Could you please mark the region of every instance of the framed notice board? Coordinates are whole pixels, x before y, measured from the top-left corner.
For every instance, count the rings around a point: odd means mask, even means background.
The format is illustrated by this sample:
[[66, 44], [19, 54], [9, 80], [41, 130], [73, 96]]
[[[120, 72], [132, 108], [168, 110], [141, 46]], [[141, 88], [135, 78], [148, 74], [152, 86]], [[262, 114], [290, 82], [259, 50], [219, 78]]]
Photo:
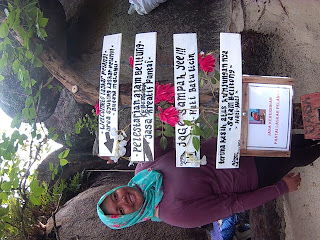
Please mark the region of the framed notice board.
[[290, 157], [291, 132], [292, 124], [293, 88], [294, 82], [293, 78], [281, 77], [253, 76], [243, 75], [242, 80], [242, 119], [241, 132], [240, 155], [243, 156], [255, 156], [278, 157]]

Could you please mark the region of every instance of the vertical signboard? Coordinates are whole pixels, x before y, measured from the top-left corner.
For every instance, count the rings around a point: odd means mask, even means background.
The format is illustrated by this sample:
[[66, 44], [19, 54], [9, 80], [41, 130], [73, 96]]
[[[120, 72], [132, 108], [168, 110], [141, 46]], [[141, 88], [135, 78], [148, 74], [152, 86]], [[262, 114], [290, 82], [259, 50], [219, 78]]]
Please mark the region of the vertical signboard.
[[136, 34], [134, 57], [133, 75], [132, 86], [132, 103], [131, 126], [131, 161], [154, 161], [154, 96], [155, 78], [156, 56], [156, 44], [157, 32], [151, 32], [149, 33]]
[[301, 105], [303, 121], [305, 139], [320, 139], [320, 93], [315, 93], [311, 94], [303, 95], [301, 97]]
[[111, 129], [114, 128], [118, 131], [118, 107], [119, 85], [119, 78], [120, 56], [121, 51], [122, 33], [118, 34], [110, 35], [104, 37], [101, 63], [100, 84], [99, 103], [100, 107], [99, 122], [99, 154], [102, 156], [115, 156], [115, 148], [116, 144], [114, 144], [115, 140], [113, 138], [110, 134]]
[[219, 115], [217, 147], [216, 167], [219, 169], [228, 168], [239, 168], [240, 149], [241, 127], [241, 114], [242, 92], [242, 68], [241, 45], [241, 35], [233, 33], [220, 33], [220, 84], [219, 107]]
[[183, 120], [194, 121], [199, 117], [199, 99], [198, 76], [198, 65], [197, 36], [194, 32], [189, 34], [174, 34], [173, 38], [174, 40], [174, 74], [175, 96], [175, 106], [179, 113], [179, 121], [175, 128], [176, 152], [176, 167], [199, 167], [201, 163], [193, 161], [200, 158], [200, 151], [196, 151], [192, 144], [192, 140], [190, 137], [190, 133], [191, 127], [186, 125]]

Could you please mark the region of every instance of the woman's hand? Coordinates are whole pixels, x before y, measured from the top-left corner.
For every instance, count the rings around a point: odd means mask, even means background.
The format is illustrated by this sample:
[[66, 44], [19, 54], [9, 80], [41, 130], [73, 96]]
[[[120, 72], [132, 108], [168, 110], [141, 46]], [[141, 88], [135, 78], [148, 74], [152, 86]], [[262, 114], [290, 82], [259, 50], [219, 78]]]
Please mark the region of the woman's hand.
[[294, 172], [288, 174], [282, 178], [286, 183], [288, 187], [289, 191], [289, 192], [293, 192], [299, 189], [301, 183], [301, 179], [299, 171], [296, 175]]
[[114, 164], [115, 162], [114, 161], [109, 158], [111, 157], [105, 156], [100, 156], [98, 153], [98, 157], [100, 157], [102, 159], [107, 161], [107, 164]]

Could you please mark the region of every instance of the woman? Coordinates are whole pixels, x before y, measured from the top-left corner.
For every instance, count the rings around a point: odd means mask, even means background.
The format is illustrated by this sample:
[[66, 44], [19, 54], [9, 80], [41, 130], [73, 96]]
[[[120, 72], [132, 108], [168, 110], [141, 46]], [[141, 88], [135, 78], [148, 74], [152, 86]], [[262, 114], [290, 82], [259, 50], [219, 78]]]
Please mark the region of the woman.
[[139, 163], [136, 168], [136, 174], [126, 187], [121, 187], [114, 189], [102, 196], [97, 206], [98, 215], [106, 225], [114, 229], [118, 229], [131, 226], [136, 223], [150, 219], [156, 221], [163, 221], [171, 225], [188, 228], [201, 226], [229, 216], [235, 213], [244, 211], [258, 206], [274, 199], [285, 193], [296, 191], [299, 187], [301, 182], [300, 174], [291, 173], [286, 175], [292, 168], [309, 164], [315, 160], [320, 155], [320, 145], [308, 146], [309, 145], [296, 146], [293, 139], [292, 158], [262, 158], [244, 157], [240, 159], [240, 169], [215, 169], [216, 139], [211, 139], [202, 144], [200, 153], [207, 156], [207, 164], [198, 168], [175, 168], [175, 150], [165, 152], [159, 148], [155, 148], [155, 162]]

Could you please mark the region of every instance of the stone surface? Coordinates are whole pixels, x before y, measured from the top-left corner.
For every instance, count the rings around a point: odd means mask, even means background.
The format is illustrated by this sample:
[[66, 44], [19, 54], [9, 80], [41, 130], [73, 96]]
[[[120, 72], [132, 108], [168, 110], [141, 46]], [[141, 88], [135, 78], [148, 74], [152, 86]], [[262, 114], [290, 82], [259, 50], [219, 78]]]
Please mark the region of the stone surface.
[[75, 101], [71, 92], [64, 88], [61, 93], [57, 106], [53, 114], [44, 122], [48, 129], [51, 127], [55, 127], [55, 132], [59, 135], [58, 139], [55, 141], [67, 147], [65, 140], [65, 135], [70, 134], [69, 139], [72, 145], [71, 149], [83, 149], [92, 148], [95, 136], [90, 134], [86, 128], [83, 128], [79, 134], [75, 134], [75, 128], [76, 122], [87, 114], [92, 118], [92, 111], [93, 107], [89, 105], [85, 104], [80, 104]]
[[147, 15], [141, 16], [137, 14], [128, 15], [127, 12], [130, 5], [119, 0], [111, 1], [105, 1], [101, 0], [93, 1], [73, 1], [75, 8], [71, 8], [68, 0], [60, 0], [64, 7], [69, 20], [68, 46], [69, 56], [73, 60], [72, 65], [76, 69], [83, 75], [85, 79], [96, 85], [99, 85], [99, 76], [103, 35], [113, 34], [121, 32], [123, 35], [120, 75], [120, 83], [130, 83], [132, 78], [132, 71], [129, 65], [129, 56], [133, 56], [134, 50], [135, 33], [156, 31], [158, 35], [157, 42], [157, 54], [156, 81], [161, 81], [168, 80], [173, 82], [173, 33], [189, 33], [196, 32], [198, 36], [198, 50], [207, 51], [215, 50], [219, 48], [219, 33], [228, 30], [229, 20], [229, 2], [221, 0], [217, 1], [203, 0], [202, 1], [192, 0], [187, 1], [181, 0], [170, 0], [164, 3]]
[[[2, 74], [5, 78], [0, 84], [0, 106], [5, 113], [12, 118], [17, 114], [21, 114], [22, 111], [25, 107], [26, 94], [24, 92], [24, 88], [22, 88], [18, 79], [14, 74], [10, 66], [5, 69]], [[50, 89], [46, 88], [42, 90], [41, 99], [39, 106], [39, 117], [40, 121], [46, 120], [54, 111], [59, 98], [60, 92], [55, 88]], [[42, 81], [46, 82], [51, 76], [46, 69], [42, 68], [40, 69], [31, 69], [30, 76], [36, 80], [37, 80], [37, 84], [33, 86], [34, 96], [37, 91]], [[58, 83], [55, 81], [51, 84], [56, 87]]]

